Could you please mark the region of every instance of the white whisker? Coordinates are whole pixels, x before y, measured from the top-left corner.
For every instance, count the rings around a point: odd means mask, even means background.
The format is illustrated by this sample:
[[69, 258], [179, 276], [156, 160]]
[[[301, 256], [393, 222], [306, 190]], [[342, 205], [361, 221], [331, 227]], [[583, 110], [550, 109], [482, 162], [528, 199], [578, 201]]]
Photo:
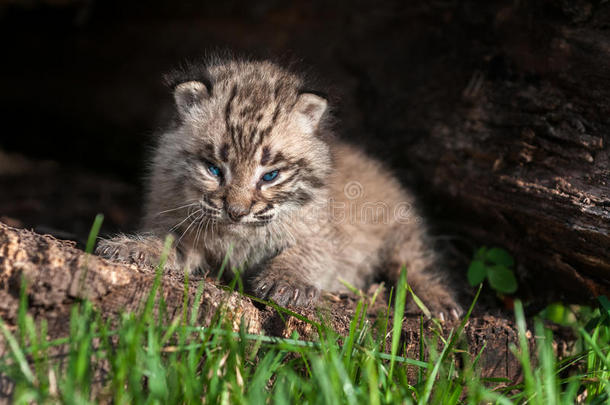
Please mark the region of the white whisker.
[[220, 210], [216, 208], [210, 206], [210, 205], [202, 203], [202, 207], [205, 209], [210, 211], [216, 214], [220, 213]]
[[166, 213], [178, 210], [187, 208], [198, 204], [198, 202], [194, 201], [190, 203], [182, 206], [166, 210], [158, 212], [159, 213], [155, 214], [157, 216]]
[[172, 227], [168, 232], [171, 232], [175, 230], [179, 227], [191, 217], [199, 211], [198, 209], [197, 211], [195, 211], [190, 214], [180, 222]]
[[[189, 225], [186, 229], [182, 234], [178, 240], [177, 239], [176, 246], [178, 246], [179, 245], [182, 239], [187, 233], [190, 229], [202, 216], [201, 216], [192, 220]], [[199, 210], [194, 213], [197, 213], [201, 211], [202, 210]]]
[[198, 243], [200, 236], [201, 231], [203, 226], [204, 219], [207, 218], [203, 215], [202, 215], [199, 220], [198, 222], [195, 240], [193, 246], [193, 248], [197, 248], [198, 247]]

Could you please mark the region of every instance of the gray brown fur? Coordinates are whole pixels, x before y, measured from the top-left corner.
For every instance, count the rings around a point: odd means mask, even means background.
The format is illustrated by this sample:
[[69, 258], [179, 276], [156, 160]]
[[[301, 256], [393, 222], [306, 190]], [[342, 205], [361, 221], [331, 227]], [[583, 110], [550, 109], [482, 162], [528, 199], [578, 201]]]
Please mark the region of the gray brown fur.
[[[331, 116], [324, 98], [307, 91], [301, 77], [270, 62], [215, 60], [196, 69], [202, 79], [186, 77], [172, 82], [180, 120], [179, 126], [162, 135], [153, 155], [142, 235], [122, 236], [100, 242], [98, 254], [118, 261], [157, 264], [164, 236], [171, 233], [176, 240], [167, 267], [171, 271], [216, 271], [232, 245], [228, 268], [242, 268], [250, 291], [262, 298], [272, 299], [281, 304], [306, 305], [315, 302], [321, 290], [335, 291], [344, 289], [341, 279], [360, 289], [380, 274], [395, 280], [403, 264], [408, 268], [408, 280], [418, 296], [437, 314], [458, 314], [460, 309], [437, 271], [437, 259], [425, 228], [414, 207], [415, 200], [380, 164], [357, 149], [335, 139], [330, 124]], [[277, 169], [280, 175], [271, 182], [262, 181], [262, 175]], [[220, 168], [224, 174], [217, 178], [207, 168], [211, 164]]]

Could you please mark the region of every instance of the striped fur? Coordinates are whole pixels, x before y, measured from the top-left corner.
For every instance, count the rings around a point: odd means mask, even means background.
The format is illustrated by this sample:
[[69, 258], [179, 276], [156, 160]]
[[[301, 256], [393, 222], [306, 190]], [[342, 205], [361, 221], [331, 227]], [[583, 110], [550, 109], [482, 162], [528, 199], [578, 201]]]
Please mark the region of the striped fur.
[[[367, 217], [370, 205], [394, 212], [403, 205], [413, 208], [414, 200], [379, 163], [333, 138], [326, 100], [308, 87], [301, 77], [273, 63], [231, 60], [211, 60], [206, 66], [195, 65], [170, 77], [181, 124], [161, 136], [152, 160], [143, 232], [147, 237], [123, 237], [103, 242], [98, 251], [107, 257], [128, 262], [148, 260], [150, 265], [157, 261], [159, 240], [169, 233], [176, 238], [169, 269], [173, 271], [216, 270], [230, 248], [229, 269], [241, 268], [251, 291], [263, 298], [272, 298], [282, 304], [306, 305], [315, 301], [321, 289], [342, 290], [341, 278], [360, 288], [380, 273], [394, 279], [403, 263], [407, 265], [411, 284], [432, 309], [440, 313], [459, 313], [459, 307], [434, 268], [437, 262], [425, 229], [413, 210], [409, 222], [385, 214], [372, 219]], [[356, 183], [361, 189], [357, 195], [349, 195], [347, 188]], [[266, 182], [264, 175], [275, 171], [278, 176]], [[335, 215], [343, 206], [343, 218]]]

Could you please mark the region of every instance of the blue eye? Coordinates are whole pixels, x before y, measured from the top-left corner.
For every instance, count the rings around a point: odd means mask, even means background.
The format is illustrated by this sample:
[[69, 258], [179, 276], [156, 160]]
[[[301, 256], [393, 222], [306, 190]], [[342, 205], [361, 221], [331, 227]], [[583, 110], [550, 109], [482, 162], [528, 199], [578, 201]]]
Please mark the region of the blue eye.
[[262, 178], [263, 180], [268, 182], [274, 180], [277, 176], [279, 172], [279, 170], [274, 170], [272, 171], [267, 173], [262, 176]]
[[208, 168], [209, 172], [215, 176], [218, 177], [220, 176], [221, 172], [220, 168], [214, 165], [210, 164], [209, 163]]

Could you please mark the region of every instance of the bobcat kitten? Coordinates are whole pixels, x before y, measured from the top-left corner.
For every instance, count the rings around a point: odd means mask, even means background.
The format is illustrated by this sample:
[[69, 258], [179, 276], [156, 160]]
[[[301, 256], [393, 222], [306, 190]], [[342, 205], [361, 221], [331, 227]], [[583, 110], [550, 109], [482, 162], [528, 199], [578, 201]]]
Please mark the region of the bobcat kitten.
[[321, 290], [337, 291], [345, 288], [341, 279], [361, 289], [377, 275], [396, 280], [402, 266], [406, 265], [410, 285], [427, 306], [442, 318], [447, 315], [458, 317], [461, 310], [437, 273], [435, 255], [427, 234], [414, 209], [414, 200], [380, 164], [357, 149], [334, 138], [326, 98], [307, 90], [301, 77], [273, 63], [265, 61], [214, 60], [205, 66], [193, 66], [170, 77], [179, 118], [179, 126], [162, 134], [153, 156], [142, 233], [101, 241], [97, 251], [101, 256], [122, 262], [157, 265], [165, 236], [172, 233], [175, 242], [166, 267], [169, 271], [217, 270], [230, 248], [228, 269], [241, 268], [249, 290], [261, 298], [272, 299], [282, 305], [307, 305], [316, 301]]

